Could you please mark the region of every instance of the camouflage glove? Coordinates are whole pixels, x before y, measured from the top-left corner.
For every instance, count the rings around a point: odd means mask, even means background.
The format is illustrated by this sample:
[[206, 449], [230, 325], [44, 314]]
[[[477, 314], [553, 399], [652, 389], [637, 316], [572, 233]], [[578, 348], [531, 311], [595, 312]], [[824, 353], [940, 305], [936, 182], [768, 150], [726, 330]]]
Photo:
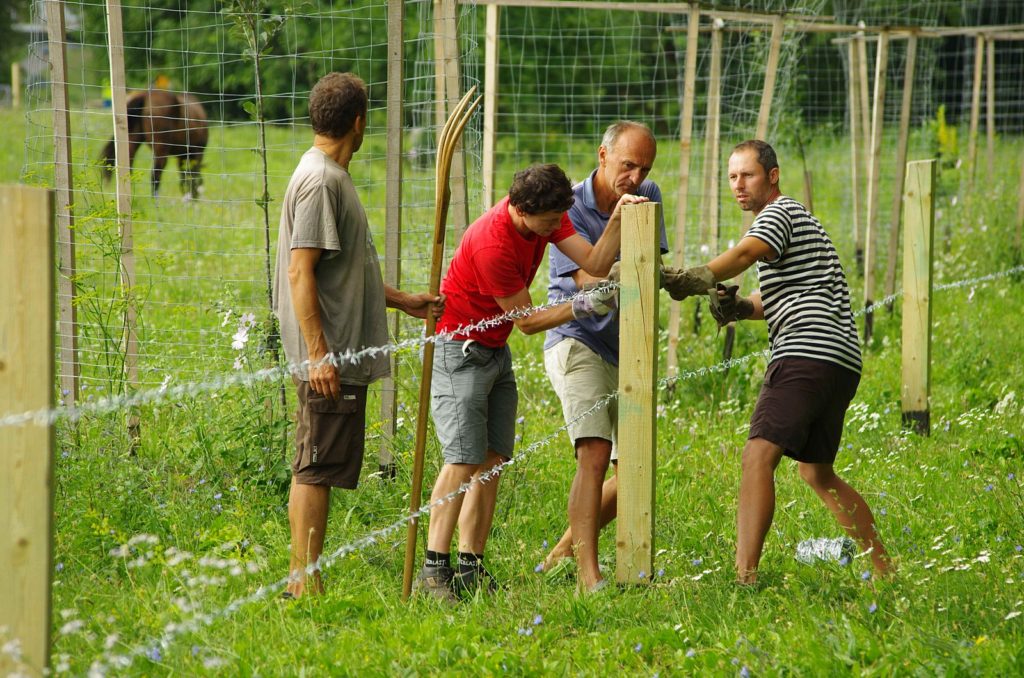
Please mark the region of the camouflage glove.
[[691, 296], [706, 293], [709, 289], [713, 289], [715, 285], [714, 275], [706, 265], [683, 270], [676, 268], [666, 267], [662, 268], [662, 286], [674, 300], [679, 301]]
[[606, 278], [608, 280], [615, 283], [620, 283], [620, 261], [615, 261], [612, 265]]
[[577, 320], [595, 315], [603, 316], [618, 308], [618, 288], [607, 286], [601, 282], [584, 285], [583, 292], [572, 300], [572, 315]]
[[747, 298], [737, 296], [739, 285], [726, 286], [718, 282], [716, 289], [708, 289], [710, 304], [710, 311], [720, 327], [724, 327], [731, 322], [746, 319], [752, 316], [754, 312], [754, 303]]

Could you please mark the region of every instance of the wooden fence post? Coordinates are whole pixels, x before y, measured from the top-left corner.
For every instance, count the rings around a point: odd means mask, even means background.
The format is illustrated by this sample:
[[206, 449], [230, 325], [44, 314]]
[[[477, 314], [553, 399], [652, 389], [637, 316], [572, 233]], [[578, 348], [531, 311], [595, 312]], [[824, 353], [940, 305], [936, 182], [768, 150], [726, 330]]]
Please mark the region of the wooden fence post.
[[[871, 134], [871, 151], [869, 157], [867, 215], [865, 234], [864, 294], [865, 307], [870, 309], [875, 297], [875, 274], [876, 246], [878, 223], [882, 139], [884, 130], [884, 108], [889, 35], [884, 31], [879, 34], [876, 58], [876, 65], [873, 110]], [[870, 344], [873, 333], [873, 311], [869, 310], [865, 313], [864, 332], [864, 345]]]
[[719, 177], [721, 86], [723, 23], [720, 19], [715, 19], [713, 24], [708, 95], [708, 111], [705, 132], [704, 199], [702, 212], [703, 228], [702, 245], [707, 245], [711, 253], [717, 252], [719, 236]]
[[1018, 253], [1022, 250], [1022, 231], [1024, 231], [1024, 157], [1022, 155], [1018, 194], [1018, 202], [1016, 218], [1016, 225], [1014, 243]]
[[996, 41], [988, 38], [987, 43], [986, 88], [986, 122], [987, 144], [987, 180], [991, 183], [995, 176], [994, 160], [995, 148], [995, 47]]
[[[389, 285], [399, 289], [401, 281], [402, 173], [403, 115], [403, 70], [404, 0], [388, 0], [387, 10], [388, 48], [386, 141], [385, 214], [385, 239], [384, 280]], [[396, 380], [399, 365], [395, 354], [390, 354], [389, 359], [392, 374], [381, 382], [381, 413], [382, 437], [378, 457], [378, 468], [384, 478], [394, 478], [396, 470], [392, 452], [396, 430], [398, 403]], [[400, 332], [400, 314], [393, 312], [388, 322], [390, 335], [398, 341]]]
[[[692, 148], [692, 134], [696, 80], [699, 32], [700, 9], [693, 6], [688, 16], [687, 45], [686, 49], [683, 102], [680, 124], [680, 152], [673, 262], [674, 267], [683, 267], [685, 260], [687, 210], [690, 184], [689, 173]], [[681, 305], [677, 300], [670, 303], [667, 375], [674, 378], [678, 373], [678, 348], [681, 320]]]
[[500, 39], [499, 32], [500, 7], [494, 3], [486, 6], [485, 33], [485, 53], [484, 82], [482, 173], [483, 177], [483, 192], [482, 209], [487, 210], [494, 204], [495, 188], [495, 158], [496, 144], [498, 89], [499, 85], [498, 68]]
[[618, 439], [621, 443], [618, 470], [617, 566], [616, 578], [619, 583], [649, 583], [653, 568], [657, 431], [655, 406], [656, 400], [659, 283], [658, 263], [660, 258], [658, 229], [661, 219], [661, 203], [644, 203], [624, 207], [622, 213], [622, 236], [620, 306], [620, 345], [618, 423]]
[[[917, 35], [911, 34], [908, 38], [904, 68], [903, 92], [899, 125], [895, 178], [887, 259], [887, 265], [885, 285], [885, 293], [888, 297], [894, 293], [899, 247], [900, 224], [905, 173], [910, 120], [912, 104], [913, 80], [914, 80], [917, 42]], [[895, 305], [890, 304], [889, 309], [891, 312]]]
[[967, 189], [969, 193], [973, 188], [977, 151], [977, 140], [980, 112], [980, 105], [981, 83], [983, 74], [985, 43], [985, 36], [979, 33], [976, 37], [974, 70], [973, 75], [971, 106], [968, 141], [968, 174]]
[[80, 369], [78, 357], [77, 324], [74, 277], [76, 272], [76, 249], [73, 206], [74, 200], [72, 172], [72, 149], [70, 131], [70, 107], [67, 86], [66, 38], [64, 4], [62, 0], [46, 0], [45, 6], [52, 85], [52, 102], [54, 113], [55, 186], [56, 190], [59, 263], [58, 297], [60, 332], [60, 379], [64, 404], [73, 405], [78, 401]]
[[904, 219], [905, 225], [903, 279], [902, 346], [902, 418], [905, 426], [912, 426], [915, 431], [926, 436], [930, 431], [930, 409], [929, 405], [930, 383], [932, 266], [933, 254], [935, 160], [908, 162], [906, 191], [904, 197]]
[[21, 74], [21, 65], [16, 61], [11, 64], [11, 80], [12, 108], [16, 110], [21, 108], [21, 97], [22, 93]]
[[[438, 134], [439, 136], [448, 117], [462, 97], [457, 29], [458, 19], [458, 3], [454, 0], [433, 0], [434, 11], [437, 99], [437, 116]], [[466, 180], [466, 168], [462, 138], [460, 138], [453, 156], [450, 179], [451, 195], [449, 212], [455, 230], [457, 242], [468, 225], [468, 200]]]
[[[0, 189], [0, 276], [0, 414], [49, 409], [53, 404], [54, 364], [53, 274], [54, 198], [52, 191], [42, 188], [6, 185]], [[51, 620], [53, 427], [30, 424], [0, 427], [0, 573], [0, 625], [20, 641], [23, 660], [35, 675], [42, 675], [49, 662]], [[4, 665], [10, 658], [0, 651], [0, 673], [5, 675], [16, 668]]]
[[863, 151], [859, 140], [860, 132], [859, 65], [859, 52], [856, 40], [851, 39], [848, 45], [849, 71], [848, 80], [850, 120], [852, 204], [853, 239], [855, 250], [855, 265], [859, 274], [863, 276], [863, 235], [861, 197], [861, 179], [862, 155]]

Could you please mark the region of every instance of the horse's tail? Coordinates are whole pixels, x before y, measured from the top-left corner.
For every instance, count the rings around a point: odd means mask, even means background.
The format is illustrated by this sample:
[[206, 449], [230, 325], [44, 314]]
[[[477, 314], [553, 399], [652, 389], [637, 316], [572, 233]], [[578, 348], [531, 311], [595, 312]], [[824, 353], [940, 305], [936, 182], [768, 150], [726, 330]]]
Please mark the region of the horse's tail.
[[[141, 114], [147, 102], [148, 92], [139, 92], [128, 97], [126, 104], [129, 135], [140, 130], [143, 120]], [[100, 155], [100, 163], [102, 179], [106, 180], [110, 178], [116, 163], [115, 141], [113, 137], [103, 148]]]

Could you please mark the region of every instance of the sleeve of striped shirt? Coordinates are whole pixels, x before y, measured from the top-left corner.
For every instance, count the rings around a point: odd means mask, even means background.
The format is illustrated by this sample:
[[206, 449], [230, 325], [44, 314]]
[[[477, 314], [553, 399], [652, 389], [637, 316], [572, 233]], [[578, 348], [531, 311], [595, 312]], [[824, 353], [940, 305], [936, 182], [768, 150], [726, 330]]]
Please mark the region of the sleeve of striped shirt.
[[777, 255], [770, 263], [776, 261], [788, 248], [792, 235], [793, 226], [791, 214], [777, 201], [768, 205], [761, 211], [748, 231], [746, 235], [755, 237], [765, 242], [774, 249]]

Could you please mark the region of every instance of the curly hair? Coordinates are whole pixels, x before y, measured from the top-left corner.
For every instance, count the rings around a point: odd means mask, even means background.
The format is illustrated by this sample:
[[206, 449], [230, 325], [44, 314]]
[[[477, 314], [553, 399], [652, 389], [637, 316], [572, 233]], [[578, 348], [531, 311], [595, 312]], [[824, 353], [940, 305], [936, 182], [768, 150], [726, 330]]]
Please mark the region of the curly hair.
[[573, 205], [574, 199], [572, 185], [569, 179], [561, 168], [554, 164], [536, 164], [516, 173], [509, 191], [510, 204], [526, 214], [535, 215], [550, 212], [565, 212]]
[[353, 127], [356, 117], [361, 116], [365, 118], [368, 106], [368, 95], [366, 85], [362, 79], [351, 73], [332, 72], [322, 77], [313, 88], [310, 94], [309, 115], [314, 132], [327, 137], [338, 138], [345, 136]]

